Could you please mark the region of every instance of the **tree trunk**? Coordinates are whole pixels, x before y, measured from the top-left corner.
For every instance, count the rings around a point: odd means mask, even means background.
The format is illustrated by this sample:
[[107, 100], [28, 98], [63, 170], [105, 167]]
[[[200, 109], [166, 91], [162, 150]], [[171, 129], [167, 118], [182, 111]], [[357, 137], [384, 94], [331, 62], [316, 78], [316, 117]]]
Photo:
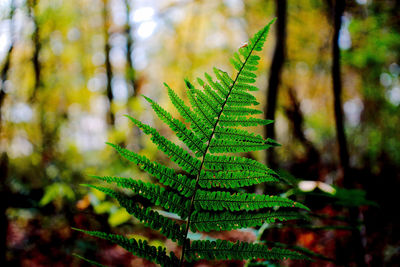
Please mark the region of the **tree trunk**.
[[9, 201], [8, 197], [9, 193], [9, 188], [6, 180], [8, 176], [8, 164], [9, 160], [6, 152], [3, 152], [0, 157], [0, 172], [2, 176], [0, 182], [0, 188], [1, 192], [0, 197], [0, 223], [1, 227], [0, 236], [1, 243], [0, 248], [1, 253], [0, 254], [0, 262], [1, 266], [7, 266], [6, 258], [7, 246], [8, 219], [6, 213], [10, 199]]
[[9, 29], [10, 33], [10, 45], [8, 50], [6, 56], [3, 66], [3, 68], [0, 73], [0, 126], [0, 130], [1, 132], [2, 122], [2, 108], [6, 94], [5, 82], [8, 80], [8, 72], [10, 68], [11, 58], [14, 47], [14, 36], [13, 38], [14, 30], [14, 23], [13, 18], [15, 10], [14, 0], [11, 1], [10, 12], [10, 25]]
[[[339, 152], [340, 162], [343, 173], [343, 186], [346, 188], [352, 188], [355, 186], [353, 176], [351, 178], [349, 162], [349, 153], [348, 153], [346, 136], [344, 130], [344, 120], [341, 97], [342, 90], [341, 69], [339, 40], [342, 18], [345, 8], [345, 0], [334, 0], [333, 12], [334, 30], [332, 44], [332, 69], [331, 69], [334, 100], [334, 108], [336, 128], [337, 139], [339, 147]], [[366, 266], [364, 258], [364, 248], [362, 244], [361, 235], [358, 225], [359, 209], [357, 208], [349, 208], [349, 216], [350, 224], [353, 228], [351, 237], [348, 244], [348, 249], [353, 252], [354, 261], [356, 262], [357, 266]], [[353, 259], [347, 259], [345, 263], [348, 264]]]
[[[128, 103], [127, 107], [128, 113], [131, 113], [132, 111], [130, 107], [129, 100], [133, 100], [135, 98], [139, 95], [140, 89], [140, 82], [138, 82], [134, 65], [132, 58], [133, 49], [134, 41], [132, 34], [132, 27], [130, 21], [130, 13], [132, 9], [130, 4], [131, 0], [125, 0], [126, 16], [127, 16], [125, 28], [125, 35], [127, 39], [126, 46], [126, 58], [127, 62], [126, 71], [126, 80], [129, 87], [130, 85], [133, 91], [132, 96], [128, 99]], [[138, 151], [143, 148], [141, 140], [141, 134], [142, 136], [141, 130], [137, 127], [132, 127], [132, 131], [130, 135], [133, 137], [132, 140], [135, 140], [135, 144], [130, 145], [137, 146]]]
[[112, 125], [116, 124], [115, 123], [115, 118], [114, 114], [112, 110], [113, 97], [112, 88], [112, 79], [113, 75], [112, 68], [110, 60], [110, 50], [111, 48], [109, 42], [109, 23], [108, 4], [108, 0], [103, 0], [103, 24], [104, 44], [105, 62], [107, 81], [106, 90], [106, 94], [109, 101], [109, 109], [107, 121]]
[[40, 53], [41, 49], [40, 34], [40, 30], [38, 22], [36, 18], [36, 14], [35, 10], [37, 5], [37, 1], [33, 0], [32, 3], [28, 0], [28, 6], [30, 14], [30, 16], [34, 24], [34, 30], [33, 34], [32, 39], [34, 46], [32, 61], [34, 72], [34, 85], [32, 94], [30, 98], [30, 102], [32, 103], [36, 100], [37, 94], [39, 90], [42, 85], [41, 76], [41, 66], [39, 58]]
[[[9, 162], [7, 153], [3, 152], [0, 157], [0, 175], [1, 173], [0, 182], [0, 224], [2, 228], [0, 232], [0, 243], [1, 241], [0, 250], [0, 266], [7, 266], [7, 258], [6, 260], [7, 246], [8, 220], [6, 212], [8, 207], [9, 201], [8, 196], [10, 191], [7, 183], [8, 173], [8, 162]], [[10, 8], [10, 46], [7, 53], [3, 67], [0, 74], [0, 131], [1, 133], [2, 122], [2, 118], [1, 116], [3, 103], [6, 96], [5, 83], [8, 79], [8, 73], [10, 68], [11, 58], [14, 46], [14, 36], [13, 38], [14, 30], [14, 22], [13, 20], [15, 9], [14, 1], [12, 0]]]
[[343, 185], [348, 188], [352, 188], [352, 182], [350, 182], [350, 177], [348, 176], [349, 168], [349, 156], [347, 146], [346, 136], [344, 130], [343, 113], [341, 97], [342, 90], [341, 71], [340, 58], [339, 37], [341, 25], [342, 16], [344, 11], [345, 5], [345, 0], [337, 0], [334, 6], [334, 29], [332, 51], [332, 79], [334, 99], [334, 108], [336, 128], [337, 139], [339, 147], [339, 151], [340, 163], [342, 168], [343, 174]]
[[[284, 108], [286, 115], [292, 126], [294, 138], [298, 139], [302, 144], [306, 150], [305, 154], [301, 160], [296, 160], [291, 169], [302, 175], [306, 172], [309, 177], [315, 177], [317, 180], [320, 176], [320, 172], [321, 168], [320, 161], [321, 156], [317, 149], [310, 140], [307, 139], [304, 133], [304, 116], [301, 110], [299, 101], [297, 98], [295, 90], [292, 88], [288, 88], [289, 99], [290, 101], [288, 106]], [[295, 173], [292, 174], [296, 175]]]
[[132, 59], [133, 45], [134, 41], [131, 33], [132, 29], [129, 18], [130, 17], [131, 7], [129, 2], [131, 2], [129, 0], [125, 0], [126, 11], [127, 17], [125, 30], [125, 34], [127, 39], [126, 48], [126, 52], [127, 66], [126, 77], [128, 82], [132, 87], [133, 91], [133, 95], [135, 98], [138, 94], [138, 89], [136, 86], [136, 82], [135, 71]]
[[[275, 114], [277, 103], [278, 90], [281, 79], [282, 70], [285, 59], [286, 49], [286, 35], [287, 13], [287, 0], [276, 0], [277, 28], [277, 38], [272, 62], [270, 70], [267, 95], [266, 118], [267, 119], [275, 120]], [[273, 167], [277, 164], [273, 149], [267, 149], [267, 160], [269, 165]], [[270, 124], [265, 127], [266, 133], [266, 137], [269, 138], [275, 139], [275, 131], [274, 124]]]

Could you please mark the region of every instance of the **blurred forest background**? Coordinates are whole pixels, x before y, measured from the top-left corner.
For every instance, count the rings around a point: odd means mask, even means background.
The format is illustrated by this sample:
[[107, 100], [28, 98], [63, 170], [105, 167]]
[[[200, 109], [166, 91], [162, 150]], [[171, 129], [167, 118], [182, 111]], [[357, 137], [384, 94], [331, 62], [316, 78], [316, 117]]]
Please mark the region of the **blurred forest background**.
[[[164, 0], [86, 0], [76, 1], [54, 0], [1, 0], [0, 5], [0, 172], [1, 178], [0, 191], [0, 266], [85, 266], [84, 262], [71, 255], [76, 253], [110, 266], [153, 266], [109, 243], [87, 237], [73, 231], [71, 227], [106, 231], [144, 237], [153, 244], [165, 246], [170, 250], [180, 250], [157, 233], [141, 226], [113, 201], [98, 192], [79, 185], [93, 182], [88, 175], [109, 175], [148, 179], [138, 168], [121, 159], [105, 142], [117, 143], [164, 163], [169, 161], [123, 115], [128, 114], [156, 127], [163, 135], [180, 142], [154, 115], [141, 94], [147, 95], [178, 116], [169, 103], [162, 83], [166, 82], [183, 97], [185, 76], [193, 81], [215, 66], [232, 72], [228, 59], [248, 38], [274, 17], [278, 18], [268, 39], [259, 72], [257, 97], [265, 109], [265, 116], [277, 122], [268, 129], [254, 129], [265, 136], [276, 138], [282, 146], [266, 152], [254, 153], [247, 155], [276, 168], [294, 182], [294, 187], [269, 189], [303, 201], [312, 209], [311, 222], [265, 225], [259, 230], [246, 230], [215, 234], [219, 239], [277, 241], [307, 248], [318, 254], [312, 263], [298, 262], [264, 263], [272, 266], [400, 266], [400, 216], [396, 198], [400, 188], [400, 2], [395, 0], [303, 0], [299, 1], [283, 0]], [[224, 262], [213, 266], [242, 266], [243, 262]], [[203, 261], [194, 266], [207, 266]]]

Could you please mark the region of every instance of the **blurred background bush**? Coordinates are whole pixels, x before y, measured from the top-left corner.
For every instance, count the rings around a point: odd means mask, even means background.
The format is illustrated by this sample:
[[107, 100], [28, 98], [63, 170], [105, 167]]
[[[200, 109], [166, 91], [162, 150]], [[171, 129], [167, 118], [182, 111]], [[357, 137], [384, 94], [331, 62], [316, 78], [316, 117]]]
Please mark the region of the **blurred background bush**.
[[[268, 119], [274, 118], [277, 123], [266, 131], [266, 136], [274, 136], [283, 146], [267, 153], [263, 152], [247, 155], [288, 173], [295, 185], [290, 191], [312, 208], [312, 222], [307, 224], [293, 224], [288, 227], [267, 225], [257, 231], [233, 231], [229, 233], [218, 233], [218, 237], [233, 240], [281, 240], [296, 246], [303, 246], [321, 254], [314, 263], [281, 262], [285, 266], [393, 266], [399, 263], [400, 240], [397, 196], [400, 182], [400, 109], [399, 57], [400, 45], [400, 3], [394, 0], [361, 0], [351, 1], [331, 0], [223, 0], [219, 1], [203, 0], [86, 0], [76, 1], [54, 0], [2, 0], [0, 4], [0, 140], [1, 205], [0, 266], [84, 266], [84, 262], [71, 255], [77, 253], [111, 266], [152, 266], [113, 245], [72, 232], [71, 227], [138, 235], [154, 244], [177, 250], [159, 234], [144, 228], [115, 203], [98, 192], [78, 185], [90, 181], [89, 174], [123, 176], [141, 179], [151, 179], [135, 167], [124, 161], [105, 145], [106, 141], [120, 144], [161, 162], [169, 162], [123, 115], [128, 114], [158, 128], [162, 134], [179, 143], [166, 126], [157, 120], [140, 94], [145, 94], [173, 112], [161, 82], [166, 82], [183, 97], [184, 76], [192, 80], [215, 66], [232, 71], [227, 60], [249, 37], [274, 17], [278, 17], [267, 43], [259, 73], [257, 96], [265, 110]], [[225, 262], [223, 266], [242, 266], [243, 262]], [[209, 266], [199, 261], [196, 266]], [[256, 129], [261, 135], [266, 129]], [[279, 263], [264, 263], [275, 267]]]

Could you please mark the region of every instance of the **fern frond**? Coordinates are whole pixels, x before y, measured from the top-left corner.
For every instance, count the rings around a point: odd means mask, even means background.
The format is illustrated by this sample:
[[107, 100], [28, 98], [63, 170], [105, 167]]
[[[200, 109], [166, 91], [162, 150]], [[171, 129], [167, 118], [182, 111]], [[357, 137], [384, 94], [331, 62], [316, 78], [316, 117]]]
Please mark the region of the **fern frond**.
[[[184, 196], [188, 197], [192, 195], [194, 191], [194, 187], [195, 181], [189, 178], [184, 175], [178, 174], [179, 175], [171, 174], [163, 174], [160, 178], [160, 183], [170, 187], [176, 190]], [[117, 177], [103, 176], [105, 177], [95, 176], [91, 176], [94, 178], [110, 183], [116, 183], [120, 187], [124, 188], [131, 189], [137, 186], [137, 182], [131, 178]]]
[[[171, 187], [179, 192], [185, 196], [189, 196], [193, 194], [195, 186], [195, 181], [191, 179], [185, 175], [180, 174], [176, 174], [174, 170], [170, 168], [164, 166], [156, 162], [152, 162], [144, 156], [139, 155], [131, 151], [111, 143], [106, 143], [116, 149], [118, 153], [128, 160], [137, 164], [140, 168], [156, 178], [163, 184]], [[128, 182], [125, 179], [124, 182]]]
[[216, 241], [200, 240], [193, 241], [188, 250], [186, 256], [188, 261], [195, 260], [199, 258], [210, 260], [229, 260], [233, 259], [237, 260], [242, 259], [261, 259], [272, 260], [295, 259], [307, 259], [309, 258], [297, 252], [286, 249], [276, 248], [272, 248], [259, 244], [254, 244], [238, 241], [235, 243], [224, 240], [217, 239]]
[[170, 157], [170, 159], [180, 166], [184, 170], [191, 174], [197, 174], [201, 162], [197, 159], [192, 156], [186, 151], [180, 147], [159, 134], [156, 129], [145, 124], [127, 115], [126, 115], [133, 123], [143, 130], [144, 134], [151, 135], [151, 139], [155, 145], [156, 144], [158, 148]]
[[191, 126], [191, 127], [196, 134], [198, 134], [199, 138], [204, 142], [208, 139], [212, 132], [211, 131], [200, 119], [197, 114], [192, 111], [189, 107], [185, 105], [184, 101], [178, 97], [176, 93], [165, 83], [164, 84], [168, 90], [168, 94], [169, 96], [171, 101], [183, 118], [189, 122]]
[[257, 91], [260, 89], [255, 86], [247, 84], [239, 83], [241, 84], [236, 84], [235, 87], [236, 90], [249, 91]]
[[229, 96], [230, 98], [227, 102], [227, 106], [229, 106], [229, 100], [236, 99], [234, 100], [239, 100], [244, 101], [252, 103], [250, 104], [258, 105], [258, 102], [257, 102], [255, 97], [245, 91], [241, 90], [235, 90], [235, 88], [231, 88], [231, 86], [235, 86], [237, 82], [239, 84], [246, 82], [251, 83], [255, 82], [255, 79], [251, 78], [243, 78], [243, 73], [247, 72], [245, 71], [241, 71], [238, 76], [236, 83], [231, 79], [227, 73], [219, 69], [215, 68], [214, 67], [214, 72], [219, 81], [227, 88], [231, 89], [231, 92]]
[[203, 110], [207, 110], [207, 114], [208, 113], [212, 114], [208, 116], [214, 121], [218, 114], [220, 109], [220, 104], [213, 99], [213, 98], [206, 95], [205, 93], [198, 89], [194, 88], [194, 87], [189, 81], [185, 80], [188, 88], [188, 92], [191, 96], [192, 97], [196, 99]]
[[268, 241], [264, 240], [263, 239], [262, 244], [269, 246], [277, 247], [280, 248], [289, 249], [293, 251], [295, 251], [308, 257], [310, 261], [314, 261], [313, 257], [314, 258], [317, 258], [322, 260], [329, 261], [333, 263], [335, 262], [335, 260], [331, 258], [329, 258], [321, 254], [315, 252], [307, 248], [298, 246], [296, 245], [290, 245], [278, 242]]
[[130, 204], [131, 200], [125, 197], [123, 200], [119, 199], [118, 200], [122, 207], [126, 208], [127, 212], [134, 216], [141, 221], [144, 225], [149, 227], [154, 230], [158, 231], [166, 237], [174, 241], [178, 241], [179, 246], [184, 243], [185, 237], [185, 224], [181, 225], [177, 224], [172, 220], [161, 215], [158, 212], [154, 211], [149, 207], [145, 208], [141, 207], [137, 204]]
[[196, 209], [200, 209], [214, 211], [223, 211], [221, 210], [238, 211], [243, 210], [250, 211], [264, 208], [283, 207], [301, 208], [303, 209], [310, 210], [302, 204], [283, 197], [266, 195], [261, 195], [253, 193], [236, 193], [232, 194], [228, 192], [224, 191], [215, 191], [211, 192], [202, 190], [197, 190], [196, 196], [194, 202]]
[[205, 77], [208, 82], [209, 83], [211, 88], [213, 88], [224, 101], [228, 98], [229, 94], [229, 86], [223, 85], [219, 82], [214, 81], [211, 75], [207, 73], [205, 73]]
[[265, 141], [260, 135], [256, 135], [247, 131], [233, 128], [219, 127], [217, 127], [215, 131], [215, 139], [227, 140], [231, 140], [244, 141], [258, 143], [264, 143]]
[[224, 109], [223, 114], [228, 117], [241, 116], [253, 115], [258, 114], [262, 114], [262, 111], [255, 109], [243, 107], [235, 107], [229, 106], [225, 108]]
[[257, 143], [264, 143], [264, 144], [268, 143], [272, 145], [278, 146], [279, 144], [275, 141], [269, 138], [265, 140], [260, 135], [256, 135], [247, 131], [233, 128], [217, 127], [215, 131], [215, 136], [214, 138], [218, 140], [230, 140], [246, 142]]
[[[308, 258], [295, 251], [276, 247], [269, 248], [263, 245], [240, 242], [234, 243], [222, 240], [210, 241], [192, 241], [187, 239], [189, 230], [209, 232], [260, 226], [264, 223], [272, 223], [305, 218], [299, 209], [309, 210], [306, 206], [284, 197], [241, 192], [239, 188], [264, 183], [274, 183], [284, 181], [277, 173], [255, 160], [244, 157], [227, 155], [214, 155], [221, 154], [254, 151], [280, 145], [276, 141], [236, 128], [252, 126], [267, 125], [274, 121], [253, 117], [262, 112], [252, 106], [260, 105], [252, 93], [259, 89], [254, 85], [260, 57], [253, 53], [261, 50], [272, 22], [253, 36], [246, 45], [241, 47], [230, 61], [237, 71], [232, 77], [225, 71], [213, 68], [214, 77], [205, 72], [204, 79], [198, 78], [199, 89], [185, 79], [190, 107], [165, 83], [170, 100], [185, 121], [180, 121], [150, 98], [145, 97], [159, 118], [168, 125], [177, 136], [191, 151], [187, 151], [160, 135], [156, 129], [131, 117], [126, 116], [149, 136], [153, 143], [184, 171], [186, 175], [176, 173], [174, 169], [166, 167], [119, 146], [111, 144], [123, 157], [137, 164], [140, 168], [156, 178], [162, 185], [154, 184], [121, 177], [94, 177], [101, 180], [133, 191], [138, 197], [132, 198], [112, 189], [94, 185], [90, 186], [118, 200], [120, 205], [145, 225], [182, 245], [181, 258], [179, 262], [174, 254], [166, 255], [165, 249], [152, 247], [145, 242], [133, 240], [120, 236], [91, 231], [82, 231], [89, 234], [110, 240], [125, 247], [136, 255], [147, 258], [166, 266], [183, 266], [184, 260], [209, 259], [252, 259], [257, 258], [270, 260], [283, 259], [303, 259]], [[140, 204], [143, 197], [153, 204], [173, 213], [173, 215], [163, 211], [155, 211]], [[187, 220], [185, 224], [179, 224], [178, 219]]]
[[163, 266], [168, 266], [175, 267], [180, 263], [178, 259], [172, 251], [169, 256], [167, 255], [166, 248], [151, 246], [148, 244], [146, 240], [137, 240], [133, 238], [127, 238], [121, 235], [111, 234], [106, 233], [97, 231], [90, 231], [74, 228], [72, 229], [86, 234], [95, 237], [107, 240], [112, 242], [122, 247], [126, 250], [130, 252], [134, 255], [162, 265]]
[[243, 63], [241, 58], [237, 52], [235, 52], [233, 58], [230, 58], [230, 61], [232, 65], [237, 71], [241, 71], [242, 69]]
[[[239, 116], [237, 117], [233, 117], [222, 115], [219, 122], [220, 122], [220, 126], [235, 127], [241, 126], [244, 127], [252, 126], [265, 125], [263, 126], [273, 123], [273, 120], [269, 120], [256, 118], [251, 118], [253, 117], [248, 118]], [[243, 102], [245, 106], [247, 102]]]
[[172, 115], [151, 99], [145, 96], [144, 97], [151, 105], [153, 109], [160, 119], [166, 123], [176, 134], [178, 138], [182, 141], [194, 152], [196, 156], [200, 157], [204, 155], [205, 151], [205, 145], [191, 130], [187, 129], [185, 125], [179, 120], [172, 117]]
[[242, 157], [234, 156], [229, 156], [223, 155], [219, 156], [207, 154], [204, 160], [204, 166], [210, 170], [214, 171], [222, 171], [226, 172], [247, 170], [256, 172], [277, 174], [264, 165], [252, 159]]
[[210, 86], [200, 78], [197, 78], [198, 83], [202, 86], [206, 94], [210, 96], [210, 98], [212, 98], [217, 105], [215, 106], [220, 110], [224, 101], [214, 90], [212, 90]]
[[[104, 188], [100, 190], [105, 193], [111, 197], [115, 198], [123, 208], [125, 208], [127, 212], [135, 217], [145, 225], [159, 232], [168, 238], [174, 241], [178, 241], [178, 244], [182, 244], [185, 239], [184, 234], [185, 225], [181, 226], [172, 220], [163, 216], [161, 216], [158, 212], [154, 211], [149, 207], [145, 208], [137, 203], [131, 198], [126, 197], [124, 194], [119, 193], [112, 190], [104, 190]], [[91, 187], [97, 189], [97, 187]]]
[[236, 82], [232, 89], [233, 92], [242, 91], [244, 90], [249, 91], [255, 91], [259, 89], [252, 85], [251, 84], [255, 82], [255, 73], [252, 73], [257, 70], [258, 61], [260, 60], [260, 57], [256, 55], [252, 55], [253, 51], [261, 51], [265, 41], [271, 25], [274, 21], [273, 19], [271, 22], [258, 32], [251, 38], [246, 46], [242, 46], [239, 50], [239, 53], [235, 53], [233, 59], [232, 57], [230, 61], [234, 67], [238, 72], [237, 84]]
[[228, 230], [252, 227], [260, 226], [265, 223], [274, 223], [277, 221], [282, 221], [304, 219], [305, 217], [298, 212], [282, 211], [254, 212], [255, 213], [247, 212], [232, 212], [228, 211], [220, 212], [196, 211], [192, 216], [190, 228], [192, 232], [199, 231], [207, 232], [214, 231], [224, 231]]
[[[219, 82], [223, 87], [225, 89], [229, 91], [231, 91], [231, 86], [234, 82], [231, 78], [226, 72], [221, 70], [214, 67], [213, 70], [214, 73], [216, 77], [219, 81]], [[230, 92], [229, 94], [230, 98], [232, 96], [232, 92]]]
[[212, 153], [229, 153], [248, 152], [267, 149], [271, 147], [273, 147], [274, 146], [268, 143], [262, 143], [246, 142], [235, 140], [220, 140], [214, 139], [210, 142], [209, 151]]
[[236, 97], [232, 97], [227, 100], [226, 105], [228, 108], [231, 107], [244, 107], [253, 105], [257, 105], [260, 104], [256, 101], [246, 101]]
[[[139, 180], [139, 181], [131, 180], [136, 185], [130, 189], [135, 193], [147, 199], [156, 206], [160, 206], [169, 211], [177, 214], [183, 219], [187, 217], [187, 209], [190, 205], [190, 201], [172, 192], [167, 192], [166, 189], [154, 184], [149, 183], [145, 183]], [[115, 190], [108, 188], [99, 186], [91, 185], [84, 185], [100, 191], [114, 198], [118, 198], [118, 194]]]
[[187, 80], [186, 83], [187, 84], [189, 88], [188, 92], [188, 97], [191, 104], [195, 111], [206, 126], [210, 129], [212, 129], [215, 123], [216, 117], [217, 116], [209, 106], [201, 101], [201, 100], [196, 97], [199, 96], [195, 94], [195, 92], [194, 88], [190, 88], [190, 84]]
[[258, 102], [257, 102], [255, 97], [251, 94], [247, 93], [248, 92], [242, 91], [237, 90], [231, 93], [231, 98], [233, 99], [240, 100], [248, 102], [250, 102], [255, 105], [258, 105]]
[[272, 183], [276, 183], [282, 181], [272, 173], [259, 173], [251, 171], [229, 172], [210, 172], [202, 171], [202, 172], [199, 178], [199, 186], [203, 188], [221, 187], [222, 188], [237, 188], [254, 185], [266, 182]]

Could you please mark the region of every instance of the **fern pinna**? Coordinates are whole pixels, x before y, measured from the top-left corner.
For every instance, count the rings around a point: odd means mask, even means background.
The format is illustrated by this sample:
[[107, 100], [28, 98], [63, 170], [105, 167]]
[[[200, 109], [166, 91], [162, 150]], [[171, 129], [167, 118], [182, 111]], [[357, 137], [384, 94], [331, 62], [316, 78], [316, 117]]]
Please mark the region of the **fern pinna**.
[[178, 215], [183, 220], [175, 220], [160, 213], [113, 189], [100, 186], [88, 185], [114, 198], [130, 213], [147, 226], [158, 231], [182, 247], [180, 260], [172, 251], [168, 255], [165, 248], [150, 246], [146, 241], [130, 239], [123, 236], [94, 231], [78, 230], [87, 234], [108, 240], [121, 246], [135, 255], [165, 266], [182, 266], [184, 262], [201, 259], [214, 260], [237, 259], [306, 259], [304, 255], [287, 249], [243, 242], [234, 243], [223, 240], [188, 240], [188, 232], [200, 232], [220, 231], [260, 226], [264, 223], [297, 219], [302, 216], [298, 209], [308, 209], [304, 205], [283, 197], [240, 192], [240, 188], [261, 183], [277, 183], [282, 181], [278, 174], [264, 165], [252, 159], [230, 155], [234, 153], [261, 150], [277, 145], [275, 141], [251, 133], [238, 127], [266, 125], [273, 121], [251, 117], [262, 112], [254, 108], [258, 103], [250, 92], [258, 90], [254, 85], [256, 76], [254, 72], [260, 59], [254, 52], [261, 51], [273, 20], [250, 39], [247, 45], [241, 47], [230, 61], [237, 72], [232, 79], [225, 71], [213, 68], [215, 78], [205, 72], [205, 79], [197, 78], [201, 90], [185, 79], [190, 107], [165, 83], [170, 100], [190, 127], [174, 117], [166, 110], [149, 98], [145, 97], [159, 118], [171, 128], [192, 153], [187, 151], [159, 134], [157, 130], [131, 117], [126, 116], [146, 134], [150, 136], [153, 143], [184, 171], [179, 174], [173, 169], [151, 161], [143, 156], [114, 144], [110, 144], [121, 156], [134, 163], [157, 179], [160, 184], [148, 183], [130, 178], [112, 177], [94, 177], [101, 180], [130, 190], [151, 202], [155, 206], [161, 207], [167, 211]]

